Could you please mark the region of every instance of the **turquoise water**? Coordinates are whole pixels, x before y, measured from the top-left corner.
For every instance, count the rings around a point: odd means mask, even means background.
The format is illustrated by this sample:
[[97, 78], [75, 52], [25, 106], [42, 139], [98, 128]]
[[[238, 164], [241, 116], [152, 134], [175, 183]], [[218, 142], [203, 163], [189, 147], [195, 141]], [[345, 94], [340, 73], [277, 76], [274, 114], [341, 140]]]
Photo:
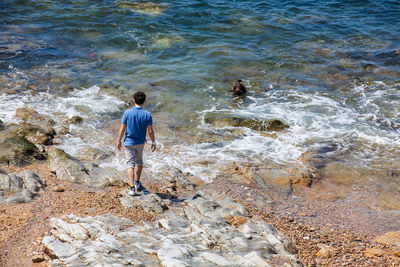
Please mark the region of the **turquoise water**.
[[[212, 161], [241, 161], [260, 162], [270, 160], [278, 164], [296, 162], [301, 156], [310, 151], [326, 161], [342, 160], [384, 170], [398, 166], [400, 142], [399, 102], [400, 98], [400, 5], [398, 1], [166, 1], [150, 3], [143, 1], [13, 1], [3, 0], [0, 4], [0, 78], [4, 92], [11, 90], [24, 94], [32, 90], [53, 95], [39, 98], [21, 97], [11, 105], [10, 97], [4, 94], [0, 100], [0, 120], [11, 121], [15, 107], [24, 105], [40, 107], [45, 112], [69, 110], [68, 114], [83, 115], [92, 128], [101, 128], [104, 122], [120, 117], [125, 107], [117, 100], [106, 103], [104, 110], [93, 107], [105, 98], [71, 95], [72, 89], [93, 88], [86, 92], [98, 93], [92, 86], [98, 86], [102, 92], [119, 97], [130, 95], [136, 90], [144, 90], [149, 96], [148, 105], [157, 123], [176, 130], [160, 132], [159, 139], [166, 144], [178, 144], [172, 148], [177, 158], [166, 161], [164, 156], [152, 158], [152, 162], [187, 167], [186, 163], [194, 170], [212, 176], [212, 168], [195, 164], [201, 159], [208, 158]], [[217, 129], [203, 121], [208, 112], [228, 114], [260, 120], [279, 119], [290, 126], [289, 130], [277, 134], [279, 138], [272, 138], [246, 128], [239, 133], [230, 128]], [[229, 90], [237, 79], [244, 80], [249, 92], [245, 100], [233, 99]], [[79, 136], [77, 129], [73, 144], [88, 143], [88, 136]], [[81, 102], [79, 108], [66, 98]], [[87, 106], [86, 113], [82, 114], [82, 104]], [[66, 105], [51, 106], [58, 101]]]

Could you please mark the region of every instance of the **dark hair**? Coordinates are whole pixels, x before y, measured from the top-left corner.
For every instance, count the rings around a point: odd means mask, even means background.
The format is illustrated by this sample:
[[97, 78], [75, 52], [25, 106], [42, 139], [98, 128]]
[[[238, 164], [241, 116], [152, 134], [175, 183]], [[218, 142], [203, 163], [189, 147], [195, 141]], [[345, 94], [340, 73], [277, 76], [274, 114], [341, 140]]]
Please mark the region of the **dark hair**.
[[146, 94], [144, 92], [140, 91], [139, 91], [135, 93], [134, 96], [134, 100], [136, 104], [141, 105], [145, 102], [146, 98]]
[[244, 95], [247, 91], [247, 90], [244, 84], [243, 85], [243, 81], [239, 79], [240, 80], [237, 80], [232, 90], [233, 91], [233, 95], [235, 96], [239, 96]]

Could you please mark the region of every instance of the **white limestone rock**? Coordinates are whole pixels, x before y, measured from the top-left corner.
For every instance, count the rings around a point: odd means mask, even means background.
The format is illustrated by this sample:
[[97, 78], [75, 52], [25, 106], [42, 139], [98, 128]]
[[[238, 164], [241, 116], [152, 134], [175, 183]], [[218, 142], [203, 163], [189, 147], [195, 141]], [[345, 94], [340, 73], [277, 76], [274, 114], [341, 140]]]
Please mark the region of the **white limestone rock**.
[[213, 264], [217, 266], [234, 266], [235, 264], [224, 257], [214, 253], [209, 252], [205, 252], [200, 254], [200, 257]]
[[57, 258], [61, 258], [61, 259], [70, 257], [74, 255], [75, 251], [75, 250], [72, 246], [67, 243], [62, 242], [59, 240], [51, 236], [46, 236], [42, 241], [45, 247], [47, 253], [51, 256]]
[[[247, 217], [247, 222], [238, 227], [228, 224], [225, 219], [220, 216], [225, 208], [222, 203], [228, 203], [240, 211], [241, 207], [232, 203], [234, 200], [220, 196], [212, 196], [202, 193], [188, 200], [182, 204], [171, 204], [170, 209], [157, 214], [159, 220], [144, 222], [140, 225], [125, 218], [120, 218], [110, 214], [83, 218], [72, 215], [51, 219], [51, 224], [54, 228], [51, 236], [45, 238], [43, 242], [50, 256], [56, 258], [68, 266], [79, 266], [79, 264], [98, 266], [221, 266], [273, 266], [272, 262], [279, 262], [283, 265], [297, 267], [301, 265], [295, 256], [291, 254], [287, 248], [290, 240], [281, 234], [274, 228], [260, 219]], [[139, 199], [143, 197], [134, 197], [128, 196], [132, 199]]]
[[7, 196], [4, 192], [0, 199], [0, 203], [11, 203], [15, 204], [20, 203], [24, 203], [32, 201], [35, 196], [45, 187], [45, 183], [40, 176], [28, 169], [21, 173], [8, 173], [7, 171], [0, 169], [0, 191], [12, 193], [12, 196]]
[[126, 189], [121, 192], [123, 196], [120, 199], [121, 204], [126, 208], [135, 208], [141, 210], [143, 210], [147, 212], [159, 214], [164, 212], [164, 211], [168, 209], [168, 207], [161, 197], [155, 194], [142, 195], [139, 197], [133, 197], [128, 194], [128, 190]]

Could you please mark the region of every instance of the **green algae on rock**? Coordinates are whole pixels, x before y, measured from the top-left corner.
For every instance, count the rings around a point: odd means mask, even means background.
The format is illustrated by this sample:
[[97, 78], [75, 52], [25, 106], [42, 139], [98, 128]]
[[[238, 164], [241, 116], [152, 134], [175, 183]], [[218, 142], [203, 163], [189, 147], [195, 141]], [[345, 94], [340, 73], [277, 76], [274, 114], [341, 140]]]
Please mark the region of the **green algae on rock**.
[[8, 137], [4, 139], [2, 143], [0, 143], [0, 163], [20, 166], [33, 161], [36, 159], [39, 159], [43, 157], [36, 146], [24, 137], [18, 136], [11, 136], [13, 137]]
[[290, 127], [280, 120], [276, 119], [266, 120], [256, 120], [256, 119], [237, 116], [232, 115], [211, 113], [206, 113], [204, 117], [204, 122], [211, 124], [216, 128], [233, 127], [246, 127], [256, 131], [281, 131]]
[[51, 128], [46, 130], [36, 125], [32, 125], [24, 122], [18, 125], [12, 125], [8, 128], [1, 132], [0, 137], [0, 142], [4, 141], [7, 138], [22, 137], [26, 139], [30, 142], [34, 144], [43, 145], [51, 145], [55, 134], [55, 130]]

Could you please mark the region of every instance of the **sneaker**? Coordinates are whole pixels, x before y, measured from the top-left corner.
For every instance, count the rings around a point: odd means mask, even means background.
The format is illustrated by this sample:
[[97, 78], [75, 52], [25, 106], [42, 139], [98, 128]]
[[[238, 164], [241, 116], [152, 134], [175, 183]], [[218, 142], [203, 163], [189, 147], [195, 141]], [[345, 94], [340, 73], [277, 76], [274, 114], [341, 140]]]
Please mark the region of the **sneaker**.
[[141, 190], [142, 192], [142, 186], [140, 181], [136, 181], [136, 179], [134, 183], [136, 191], [140, 192]]
[[136, 196], [136, 192], [134, 187], [131, 187], [128, 193], [128, 194], [132, 196]]

